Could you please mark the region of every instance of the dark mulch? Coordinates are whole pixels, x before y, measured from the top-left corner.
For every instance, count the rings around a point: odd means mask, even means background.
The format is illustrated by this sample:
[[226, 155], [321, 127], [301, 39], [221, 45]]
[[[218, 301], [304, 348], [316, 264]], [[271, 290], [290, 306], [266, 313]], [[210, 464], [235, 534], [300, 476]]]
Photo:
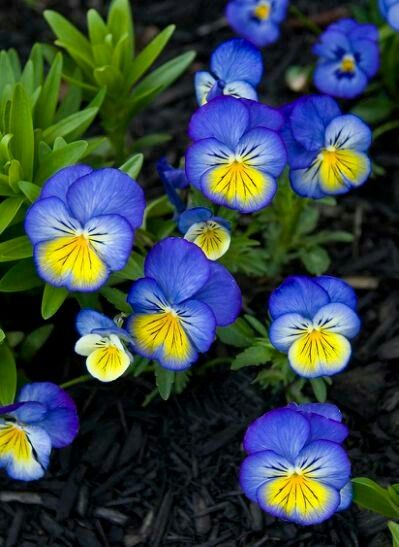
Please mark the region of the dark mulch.
[[[107, 386], [89, 383], [71, 391], [78, 401], [82, 430], [74, 445], [56, 453], [45, 479], [27, 485], [0, 478], [0, 545], [24, 547], [49, 545], [94, 547], [101, 546], [216, 546], [381, 547], [390, 545], [384, 519], [354, 508], [320, 526], [305, 529], [276, 520], [263, 513], [241, 494], [236, 477], [242, 456], [241, 439], [248, 423], [263, 412], [284, 402], [283, 397], [260, 391], [252, 384], [253, 370], [232, 374], [222, 367], [197, 376], [184, 394], [166, 403], [156, 402], [144, 409], [141, 404], [153, 385], [146, 379], [126, 380]], [[323, 222], [355, 233], [354, 245], [333, 247], [331, 273], [350, 277], [359, 291], [363, 330], [357, 341], [355, 355], [347, 372], [335, 377], [329, 398], [341, 406], [352, 431], [348, 444], [355, 475], [367, 475], [385, 483], [397, 481], [399, 462], [399, 397], [398, 393], [399, 323], [399, 249], [398, 240], [399, 170], [397, 134], [388, 136], [374, 151], [375, 160], [388, 171], [386, 177], [371, 180], [362, 190], [342, 198], [338, 207]], [[137, 1], [135, 14], [140, 40], [147, 40], [157, 28], [175, 21], [179, 26], [168, 55], [194, 48], [199, 52], [194, 69], [204, 66], [214, 45], [231, 34], [221, 20], [223, 0], [153, 0], [145, 2]], [[173, 161], [181, 155], [186, 144], [185, 129], [194, 105], [190, 73], [158, 100], [157, 104], [135, 121], [132, 131], [137, 137], [150, 131], [170, 131], [174, 140], [164, 149]], [[279, 44], [265, 51], [267, 77], [263, 91], [267, 101], [275, 105], [292, 98], [282, 82], [287, 65], [308, 60], [311, 37], [290, 21]], [[40, 354], [28, 371], [33, 378], [58, 380], [82, 373], [81, 362], [70, 358], [74, 334], [69, 326], [77, 309], [71, 304], [56, 320], [56, 328], [47, 350]], [[32, 12], [19, 0], [0, 3], [0, 46], [17, 47], [25, 57], [33, 40], [52, 38], [38, 12]], [[83, 25], [82, 7], [104, 8], [104, 2], [93, 0], [37, 1], [39, 8], [54, 7], [65, 12], [78, 24]], [[320, 2], [305, 0], [297, 3], [307, 12], [328, 20], [343, 3], [325, 0], [320, 14]], [[152, 194], [160, 190], [153, 163], [162, 150], [150, 154], [141, 180]], [[33, 328], [33, 321], [25, 312], [17, 319], [9, 319], [8, 328]], [[37, 302], [25, 295], [20, 309], [30, 309]], [[267, 290], [258, 306], [266, 308]], [[9, 307], [17, 308], [14, 296]]]

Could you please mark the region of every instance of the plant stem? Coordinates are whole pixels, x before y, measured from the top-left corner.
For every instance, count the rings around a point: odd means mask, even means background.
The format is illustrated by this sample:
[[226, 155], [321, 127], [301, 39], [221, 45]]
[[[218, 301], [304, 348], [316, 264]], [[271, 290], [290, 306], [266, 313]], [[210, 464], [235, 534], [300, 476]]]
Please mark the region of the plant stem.
[[297, 229], [301, 214], [306, 203], [306, 199], [298, 196], [292, 191], [284, 197], [288, 198], [283, 201], [280, 211], [277, 213], [281, 227], [271, 259], [270, 269], [271, 275], [276, 275], [279, 273], [285, 258], [290, 250]]
[[66, 389], [73, 386], [86, 382], [92, 379], [92, 376], [87, 374], [88, 375], [83, 375], [66, 382], [62, 384], [60, 384], [61, 389]]

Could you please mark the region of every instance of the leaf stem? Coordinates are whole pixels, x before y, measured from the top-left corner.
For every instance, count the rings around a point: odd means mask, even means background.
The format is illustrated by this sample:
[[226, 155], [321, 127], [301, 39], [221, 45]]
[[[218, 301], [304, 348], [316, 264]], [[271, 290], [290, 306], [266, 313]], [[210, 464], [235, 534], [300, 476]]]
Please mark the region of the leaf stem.
[[61, 389], [66, 389], [79, 384], [84, 383], [94, 378], [90, 375], [86, 374], [73, 379], [62, 384], [60, 384]]

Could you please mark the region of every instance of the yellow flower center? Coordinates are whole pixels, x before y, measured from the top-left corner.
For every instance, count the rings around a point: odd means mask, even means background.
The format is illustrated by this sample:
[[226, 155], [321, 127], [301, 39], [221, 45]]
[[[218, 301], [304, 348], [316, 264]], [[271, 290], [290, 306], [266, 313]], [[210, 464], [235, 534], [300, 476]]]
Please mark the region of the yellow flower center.
[[355, 58], [351, 55], [348, 55], [344, 56], [341, 62], [341, 71], [345, 73], [353, 73], [355, 69], [356, 65]]
[[333, 146], [328, 146], [319, 153], [318, 159], [323, 162], [325, 162], [325, 166], [329, 169], [334, 169], [338, 161], [337, 154], [337, 149]]
[[258, 19], [262, 21], [266, 20], [270, 17], [271, 8], [269, 3], [261, 3], [255, 8], [254, 12], [254, 16]]

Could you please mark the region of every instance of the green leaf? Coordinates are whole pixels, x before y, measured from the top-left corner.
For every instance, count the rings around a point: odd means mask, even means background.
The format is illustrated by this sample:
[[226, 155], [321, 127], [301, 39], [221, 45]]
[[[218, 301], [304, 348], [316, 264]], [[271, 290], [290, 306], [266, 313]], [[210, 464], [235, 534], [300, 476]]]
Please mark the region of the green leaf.
[[35, 265], [31, 259], [28, 259], [20, 261], [11, 267], [3, 276], [0, 280], [0, 292], [19, 292], [31, 289], [39, 286], [43, 283], [37, 275]]
[[98, 85], [102, 87], [106, 87], [110, 95], [117, 97], [120, 95], [120, 91], [123, 85], [123, 79], [122, 75], [119, 70], [115, 67], [110, 65], [105, 65], [94, 70], [94, 77]]
[[10, 197], [4, 200], [0, 205], [0, 234], [6, 229], [13, 220], [18, 212], [21, 206], [24, 202], [24, 198], [19, 196], [17, 197]]
[[245, 314], [244, 316], [245, 320], [249, 323], [254, 330], [256, 330], [259, 335], [263, 337], [267, 340], [269, 339], [268, 331], [265, 325], [253, 316], [249, 315], [250, 314]]
[[327, 399], [327, 388], [326, 384], [323, 379], [324, 378], [315, 378], [310, 380], [311, 385], [315, 396], [318, 402], [320, 403], [324, 403]]
[[70, 115], [43, 131], [43, 140], [49, 144], [52, 144], [57, 137], [67, 137], [73, 132], [78, 132], [78, 137], [87, 129], [97, 115], [98, 111], [97, 106], [92, 108], [88, 108], [82, 111]]
[[135, 154], [128, 159], [119, 169], [124, 172], [128, 174], [131, 178], [136, 179], [140, 172], [142, 167], [144, 158], [143, 154]]
[[30, 102], [22, 85], [16, 84], [13, 95], [10, 112], [10, 116], [9, 133], [13, 133], [13, 138], [11, 142], [11, 147], [14, 158], [19, 161], [23, 169], [24, 178], [28, 180], [32, 179], [34, 152], [34, 138], [33, 123]]
[[0, 262], [5, 262], [28, 258], [33, 256], [33, 248], [27, 236], [22, 236], [0, 243]]
[[55, 287], [51, 285], [46, 284], [44, 288], [41, 306], [41, 313], [42, 317], [46, 320], [53, 316], [57, 312], [64, 302], [68, 295], [67, 289], [60, 287]]
[[88, 65], [92, 65], [92, 61], [91, 46], [89, 40], [64, 17], [55, 11], [49, 10], [45, 10], [43, 15], [49, 25], [57, 37], [69, 51], [71, 50], [78, 51], [80, 56]]
[[173, 34], [175, 30], [175, 25], [169, 25], [160, 33], [137, 55], [132, 64], [127, 77], [128, 85], [130, 87], [136, 83], [139, 79], [152, 65], [164, 49]]
[[392, 521], [389, 521], [387, 525], [391, 533], [393, 542], [392, 547], [399, 547], [399, 524]]
[[5, 87], [9, 85], [13, 85], [16, 81], [16, 77], [13, 69], [11, 61], [6, 51], [0, 51], [0, 87], [1, 95]]
[[376, 96], [370, 97], [361, 100], [352, 108], [351, 113], [360, 117], [367, 123], [374, 124], [382, 122], [390, 117], [395, 108], [395, 104], [390, 99], [387, 94], [383, 93]]
[[36, 177], [36, 183], [41, 184], [57, 171], [62, 168], [77, 163], [85, 153], [88, 146], [87, 142], [82, 140], [71, 143], [58, 150], [54, 150], [46, 156], [45, 161], [41, 162], [40, 168]]
[[166, 400], [170, 397], [175, 379], [176, 372], [171, 371], [163, 368], [157, 363], [155, 363], [154, 368], [155, 375], [156, 379], [156, 384], [159, 393], [162, 399]]
[[42, 85], [44, 68], [43, 52], [41, 44], [37, 43], [33, 45], [29, 58], [32, 62], [34, 70], [33, 69], [34, 77], [34, 87], [37, 88]]
[[330, 263], [330, 259], [328, 254], [324, 248], [316, 246], [310, 249], [306, 250], [304, 249], [300, 251], [300, 257], [304, 265], [309, 273], [316, 275], [320, 275], [327, 271], [329, 267]]
[[129, 150], [132, 152], [139, 152], [148, 148], [160, 145], [165, 143], [171, 140], [171, 135], [164, 133], [152, 133], [154, 134], [147, 135], [138, 139], [137, 138]]
[[145, 90], [143, 93], [139, 94], [134, 93], [130, 98], [128, 104], [128, 117], [131, 118], [135, 116], [149, 104], [153, 101], [156, 96], [164, 89], [160, 86], [151, 89]]
[[17, 374], [15, 358], [13, 352], [4, 342], [0, 347], [0, 405], [7, 405], [13, 403], [15, 398], [17, 381]]
[[20, 357], [25, 361], [30, 361], [46, 342], [49, 337], [54, 329], [54, 325], [50, 324], [39, 327], [31, 332], [25, 339], [21, 346], [20, 353]]
[[27, 181], [19, 181], [18, 185], [22, 193], [26, 196], [28, 200], [32, 203], [38, 198], [41, 191], [41, 188], [35, 184], [32, 183]]
[[107, 26], [102, 18], [98, 12], [94, 9], [90, 9], [87, 14], [87, 23], [89, 34], [90, 41], [92, 46], [103, 43], [108, 32]]
[[313, 206], [308, 206], [310, 207], [305, 207], [301, 214], [300, 219], [298, 223], [298, 233], [305, 235], [310, 233], [316, 228], [319, 218], [320, 214], [318, 209]]
[[195, 57], [195, 52], [189, 51], [171, 60], [152, 72], [145, 78], [141, 82], [134, 90], [134, 94], [138, 96], [142, 95], [154, 89], [159, 89], [158, 93], [159, 93], [173, 83], [187, 68], [191, 64]]
[[353, 489], [353, 501], [361, 507], [377, 513], [389, 518], [399, 519], [399, 509], [392, 501], [386, 489], [383, 488], [369, 478], [362, 477], [352, 479]]
[[29, 97], [34, 93], [34, 71], [33, 62], [29, 59], [25, 66], [21, 76], [20, 82], [23, 86], [26, 92]]
[[273, 353], [273, 349], [268, 346], [264, 343], [258, 343], [257, 345], [251, 346], [246, 349], [241, 353], [236, 356], [231, 366], [231, 370], [238, 370], [245, 367], [250, 366], [256, 366], [265, 364], [270, 362]]
[[130, 48], [131, 57], [133, 54], [132, 48], [134, 39], [133, 20], [129, 0], [113, 0], [108, 15], [107, 22], [107, 26], [109, 30], [116, 39], [116, 42], [125, 35], [127, 34], [131, 43]]
[[127, 295], [119, 289], [111, 287], [103, 287], [100, 292], [106, 299], [108, 301], [116, 307], [120, 311], [128, 314], [132, 314], [132, 308], [127, 302]]
[[0, 343], [1, 345], [4, 341], [6, 336], [3, 330], [1, 328], [0, 331]]
[[[84, 112], [93, 108], [97, 109], [97, 113], [99, 111], [103, 103], [106, 96], [107, 92], [106, 88], [101, 88], [98, 92], [93, 98], [88, 105], [86, 109], [81, 112]], [[89, 118], [86, 121], [86, 123], [82, 124], [75, 130], [71, 132], [68, 136], [68, 141], [72, 142], [73, 141], [81, 137], [91, 124], [93, 120]], [[87, 154], [88, 150], [84, 153]], [[102, 138], [101, 136], [97, 138]]]
[[53, 122], [60, 92], [60, 88], [63, 64], [62, 53], [57, 53], [42, 88], [35, 110], [35, 126], [42, 129], [47, 128]]
[[129, 280], [133, 281], [140, 278], [144, 276], [144, 257], [135, 252], [130, 256], [125, 267], [121, 270], [113, 273], [110, 278], [111, 282], [119, 282]]
[[54, 122], [59, 121], [79, 110], [82, 99], [82, 89], [75, 85], [69, 83], [68, 89], [58, 109], [54, 118]]
[[187, 386], [190, 380], [192, 373], [190, 369], [188, 369], [176, 373], [175, 375], [175, 379], [173, 389], [176, 394], [179, 394], [183, 392]]
[[255, 337], [253, 330], [249, 326], [242, 318], [238, 318], [232, 325], [225, 327], [221, 327], [217, 329], [217, 335], [220, 340], [224, 343], [236, 347], [247, 347], [252, 345]]

